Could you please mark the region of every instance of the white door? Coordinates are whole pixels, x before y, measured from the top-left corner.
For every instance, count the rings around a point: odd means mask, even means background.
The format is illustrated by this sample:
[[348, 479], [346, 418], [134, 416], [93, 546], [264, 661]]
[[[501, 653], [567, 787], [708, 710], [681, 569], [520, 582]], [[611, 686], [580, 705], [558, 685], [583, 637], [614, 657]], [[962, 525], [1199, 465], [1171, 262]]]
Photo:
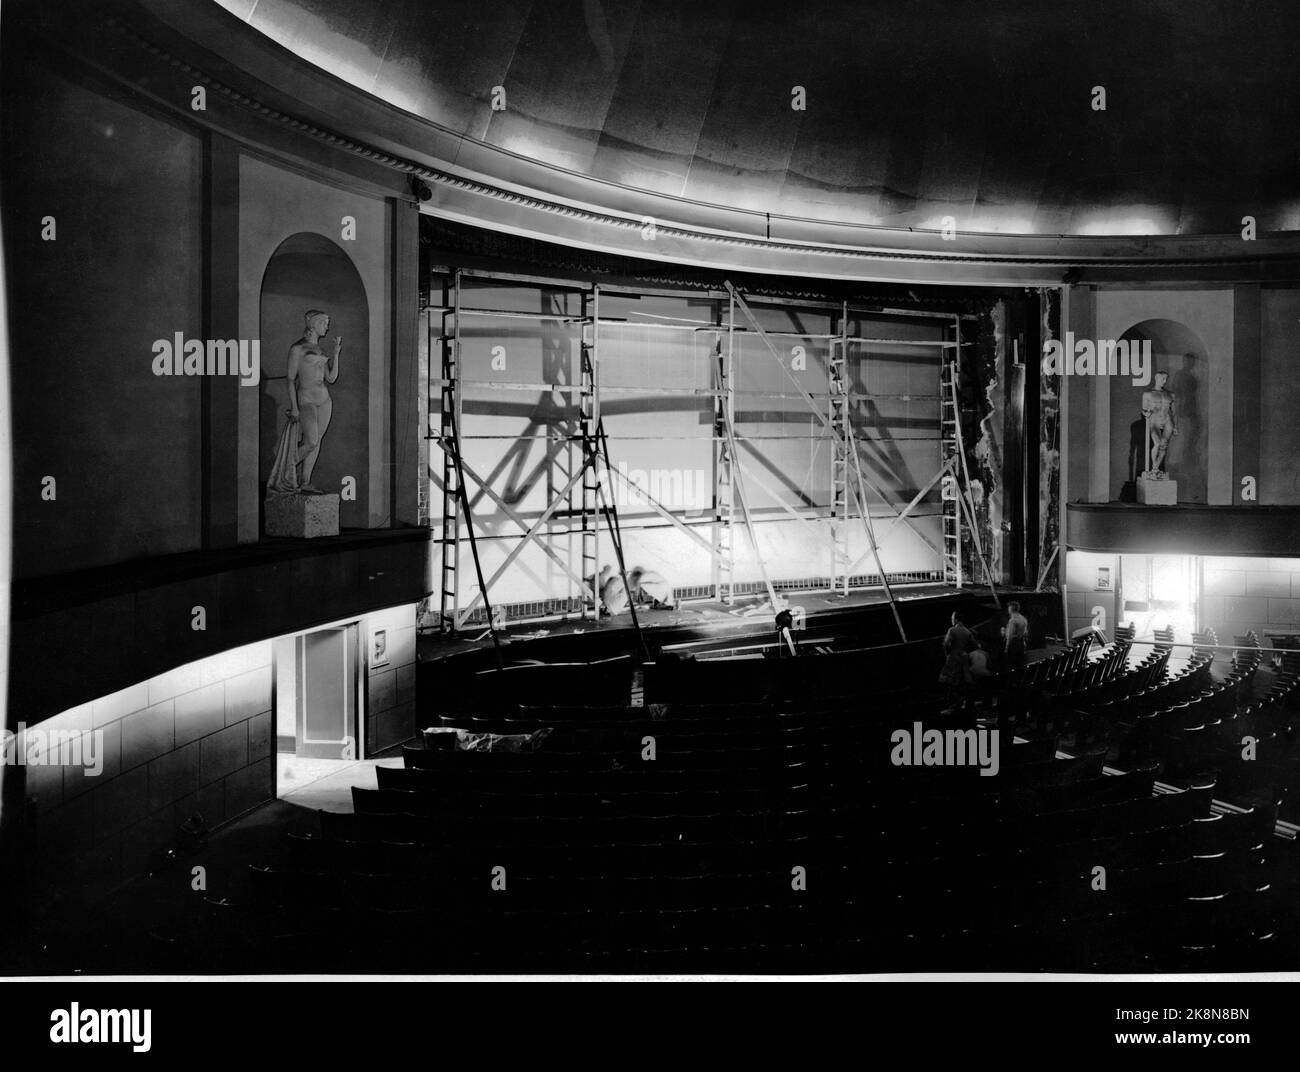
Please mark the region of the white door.
[[320, 630], [297, 637], [297, 690], [296, 751], [298, 755], [317, 758], [356, 759], [361, 755], [357, 742], [359, 671], [356, 624]]

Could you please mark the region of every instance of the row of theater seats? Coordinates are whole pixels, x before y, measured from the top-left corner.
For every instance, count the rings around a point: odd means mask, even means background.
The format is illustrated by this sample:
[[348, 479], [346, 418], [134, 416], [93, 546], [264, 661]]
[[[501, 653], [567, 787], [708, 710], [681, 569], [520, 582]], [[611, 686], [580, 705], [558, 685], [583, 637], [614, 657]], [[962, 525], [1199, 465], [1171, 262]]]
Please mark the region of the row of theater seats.
[[[1132, 665], [1123, 640], [1092, 661], [1080, 645], [1001, 685], [1003, 703], [1030, 692], [1045, 697], [1017, 737], [999, 736], [996, 776], [980, 776], [979, 764], [903, 766], [896, 734], [941, 728], [948, 757], [989, 758], [991, 726], [941, 720], [937, 702], [904, 671], [890, 674], [879, 657], [839, 662], [815, 688], [817, 656], [765, 675], [741, 703], [729, 691], [743, 659], [646, 667], [647, 707], [628, 706], [609, 664], [562, 671], [576, 696], [606, 701], [591, 707], [508, 700], [505, 680], [489, 678], [435, 720], [424, 746], [404, 748], [401, 767], [379, 768], [377, 790], [354, 790], [354, 814], [321, 813], [319, 836], [292, 838], [277, 859], [249, 871], [257, 901], [240, 936], [284, 970], [515, 971], [1263, 970], [1297, 965], [1291, 844], [1274, 836], [1278, 794], [1242, 763], [1205, 763], [1189, 743], [1218, 741], [1244, 727], [1267, 727], [1285, 743], [1295, 686], [1280, 678], [1261, 699], [1254, 696], [1252, 657], [1244, 653], [1221, 682], [1203, 658], [1169, 676], [1167, 649]], [[447, 750], [451, 740], [493, 745], [490, 750]], [[1073, 737], [1056, 736], [1062, 710]], [[545, 682], [546, 672], [505, 676]]]
[[1255, 683], [1264, 655], [1257, 649], [1238, 652], [1227, 675], [1207, 688], [1138, 714], [1133, 721], [1135, 752], [1162, 755], [1168, 769], [1177, 772], [1208, 772], [1231, 778], [1233, 784], [1252, 787], [1257, 794], [1275, 795], [1287, 782], [1287, 774], [1296, 764], [1295, 719], [1300, 700], [1300, 677], [1289, 671], [1271, 674], [1267, 688], [1260, 692]]
[[[1300, 666], [1292, 655], [1283, 655], [1280, 673], [1260, 672], [1266, 656], [1254, 631], [1234, 638], [1235, 651], [1226, 667], [1214, 674], [1215, 658], [1222, 658], [1216, 631], [1210, 628], [1194, 633], [1192, 657], [1177, 673], [1167, 674], [1158, 685], [1130, 689], [1099, 703], [1087, 692], [1070, 697], [1068, 718], [1050, 723], [1055, 727], [1076, 730], [1068, 739], [1070, 747], [1104, 749], [1119, 768], [1159, 762], [1165, 778], [1213, 781], [1224, 808], [1241, 808], [1293, 822], [1300, 817], [1294, 790], [1300, 789], [1300, 754], [1295, 737], [1297, 710], [1300, 706]], [[1295, 860], [1290, 841], [1274, 837], [1264, 840], [1272, 856], [1283, 863], [1273, 877], [1293, 889]], [[1173, 645], [1172, 630], [1156, 630], [1155, 656], [1164, 657]], [[1119, 688], [1137, 675], [1133, 668], [1115, 682]]]
[[1020, 669], [1006, 671], [999, 675], [999, 685], [1006, 690], [1033, 689], [1048, 691], [1061, 691], [1069, 688], [1079, 675], [1088, 672], [1090, 665], [1088, 659], [1092, 638], [1086, 637], [1071, 644], [1065, 649], [1033, 662]]
[[[945, 769], [918, 780], [811, 777], [801, 798], [772, 807], [770, 798], [794, 787], [784, 782], [700, 770], [692, 783], [674, 774], [670, 801], [623, 785], [620, 801], [582, 777], [524, 783], [518, 769], [497, 776], [486, 765], [448, 801], [440, 778], [423, 788], [357, 793], [357, 815], [323, 816], [323, 838], [297, 840], [285, 866], [256, 874], [270, 903], [286, 908], [309, 897], [317, 911], [369, 907], [442, 923], [408, 948], [412, 957], [433, 956], [439, 969], [528, 967], [864, 970], [953, 967], [1020, 968], [1159, 967], [1182, 961], [1198, 966], [1222, 953], [1229, 934], [1238, 953], [1274, 942], [1272, 894], [1259, 845], [1269, 818], [1260, 811], [1228, 818], [1211, 814], [1209, 785], [1153, 796], [1154, 772], [1108, 777], [1097, 757], [1047, 758], [1048, 744], [1014, 746], [1002, 778], [989, 788]], [[1149, 932], [1160, 938], [1134, 947], [1131, 935]]]
[[1095, 676], [1084, 673], [1076, 686], [1054, 692], [1057, 707], [1076, 706], [1091, 707], [1122, 700], [1136, 693], [1157, 687], [1165, 679], [1170, 655], [1168, 651], [1155, 650], [1130, 668], [1128, 644], [1115, 644], [1101, 661], [1106, 671]]
[[1056, 710], [1069, 709], [1073, 721], [1084, 723], [1084, 736], [1090, 739], [1094, 733], [1112, 733], [1127, 725], [1132, 712], [1158, 710], [1199, 694], [1212, 684], [1210, 657], [1194, 655], [1178, 672], [1172, 674], [1168, 672], [1169, 651], [1157, 650], [1109, 683], [1109, 688], [1100, 691], [1082, 690], [1077, 694], [1064, 694], [1054, 706]]
[[878, 762], [879, 747], [825, 751], [792, 766], [759, 753], [726, 768], [634, 768], [638, 740], [620, 750], [583, 750], [609, 759], [593, 769], [530, 770], [509, 753], [476, 756], [471, 776], [452, 777], [457, 754], [411, 750], [387, 789], [356, 792], [356, 815], [322, 814], [322, 838], [297, 841], [286, 865], [256, 873], [265, 898], [286, 910], [308, 896], [328, 927], [350, 909], [411, 916], [410, 940], [387, 966], [413, 970], [639, 970], [896, 970], [926, 968], [1168, 968], [1271, 954], [1276, 910], [1260, 843], [1271, 818], [1261, 810], [1230, 818], [1212, 814], [1208, 784], [1155, 795], [1153, 770], [1103, 774], [1100, 755], [1058, 760], [1051, 740], [1013, 746], [996, 780], [939, 768], [911, 778]]
[[1112, 703], [1144, 689], [1152, 688], [1164, 680], [1169, 659], [1168, 650], [1155, 649], [1136, 665], [1131, 665], [1129, 641], [1120, 640], [1104, 648], [1096, 659], [1089, 659], [1091, 639], [1086, 637], [1073, 643], [1068, 648], [1020, 670], [999, 675], [982, 694], [983, 700], [996, 695], [1001, 706], [1000, 715], [1017, 720], [1027, 717], [1031, 726], [1045, 721], [1069, 724], [1073, 712]]

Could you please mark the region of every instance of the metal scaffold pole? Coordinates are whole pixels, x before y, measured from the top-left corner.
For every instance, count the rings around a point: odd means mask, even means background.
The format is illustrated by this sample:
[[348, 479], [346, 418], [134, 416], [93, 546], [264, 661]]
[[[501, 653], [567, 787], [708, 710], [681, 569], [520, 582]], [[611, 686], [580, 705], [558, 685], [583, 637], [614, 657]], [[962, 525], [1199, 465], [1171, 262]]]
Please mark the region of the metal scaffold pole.
[[[831, 533], [832, 555], [831, 588], [839, 587], [844, 595], [848, 594], [850, 562], [848, 548], [848, 457], [845, 430], [848, 422], [847, 321], [847, 302], [842, 306], [840, 338], [830, 338], [828, 360], [831, 464]], [[837, 579], [842, 577], [842, 584], [837, 585]]]
[[[601, 482], [597, 480], [597, 491], [615, 552], [623, 585], [628, 598], [628, 607], [642, 660], [649, 661], [649, 651], [642, 633], [636, 608], [636, 603], [628, 577], [617, 510], [611, 496], [607, 499]], [[590, 455], [594, 466], [604, 465], [606, 472], [611, 469], [607, 437], [602, 422], [598, 421], [595, 427], [595, 435], [599, 440], [591, 442]]]

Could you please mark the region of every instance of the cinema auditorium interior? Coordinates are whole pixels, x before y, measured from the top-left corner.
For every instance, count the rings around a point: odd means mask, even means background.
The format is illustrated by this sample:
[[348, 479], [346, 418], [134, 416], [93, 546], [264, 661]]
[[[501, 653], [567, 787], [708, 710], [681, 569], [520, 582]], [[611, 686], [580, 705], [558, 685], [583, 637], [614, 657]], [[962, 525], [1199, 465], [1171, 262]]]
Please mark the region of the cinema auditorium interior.
[[1300, 122], [1299, 7], [1047, 2], [781, 3], [579, 0], [16, 0], [3, 8], [3, 228], [12, 494], [3, 780], [0, 972], [11, 975], [1291, 972], [1300, 968], [1300, 420], [1300, 159], [1288, 132]]

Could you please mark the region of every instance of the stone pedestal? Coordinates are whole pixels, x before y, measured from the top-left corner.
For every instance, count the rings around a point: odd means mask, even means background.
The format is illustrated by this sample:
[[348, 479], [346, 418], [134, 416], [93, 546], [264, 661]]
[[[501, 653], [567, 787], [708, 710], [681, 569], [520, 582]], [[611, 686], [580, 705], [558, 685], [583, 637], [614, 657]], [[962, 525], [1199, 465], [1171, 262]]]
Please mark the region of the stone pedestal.
[[1178, 499], [1177, 480], [1154, 480], [1144, 477], [1140, 477], [1137, 482], [1137, 500], [1140, 504], [1155, 505], [1177, 505]]
[[339, 520], [340, 498], [338, 494], [318, 494], [297, 493], [293, 494], [269, 494], [265, 501], [265, 531], [267, 536], [299, 538], [312, 538], [324, 536], [337, 536], [339, 532]]

